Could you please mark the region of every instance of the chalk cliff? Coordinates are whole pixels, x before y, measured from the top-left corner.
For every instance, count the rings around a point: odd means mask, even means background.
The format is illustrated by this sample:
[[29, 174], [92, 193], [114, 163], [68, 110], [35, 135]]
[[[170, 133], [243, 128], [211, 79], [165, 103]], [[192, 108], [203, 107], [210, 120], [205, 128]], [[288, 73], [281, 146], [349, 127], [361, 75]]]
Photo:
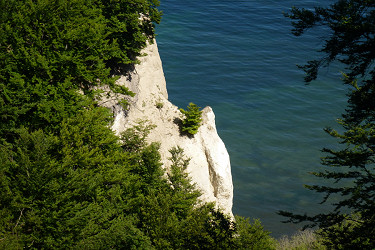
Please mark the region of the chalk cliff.
[[130, 73], [121, 77], [118, 82], [125, 85], [137, 95], [129, 99], [130, 105], [129, 109], [125, 111], [119, 106], [114, 105], [109, 99], [102, 104], [113, 109], [115, 117], [113, 129], [119, 133], [130, 127], [136, 125], [139, 120], [148, 120], [156, 126], [151, 132], [148, 138], [148, 142], [161, 142], [160, 151], [164, 167], [168, 169], [171, 162], [167, 159], [171, 156], [169, 150], [173, 147], [179, 146], [184, 149], [184, 153], [187, 157], [191, 158], [188, 170], [193, 181], [202, 192], [202, 200], [207, 201], [213, 201], [226, 213], [232, 215], [233, 188], [230, 161], [228, 153], [223, 142], [218, 135], [215, 124], [215, 115], [210, 107], [204, 108], [202, 116], [203, 122], [197, 133], [194, 137], [182, 136], [180, 134], [178, 122], [183, 116], [176, 106], [169, 102], [165, 79], [161, 61], [156, 42], [146, 47], [143, 52], [148, 55], [139, 58], [140, 62]]

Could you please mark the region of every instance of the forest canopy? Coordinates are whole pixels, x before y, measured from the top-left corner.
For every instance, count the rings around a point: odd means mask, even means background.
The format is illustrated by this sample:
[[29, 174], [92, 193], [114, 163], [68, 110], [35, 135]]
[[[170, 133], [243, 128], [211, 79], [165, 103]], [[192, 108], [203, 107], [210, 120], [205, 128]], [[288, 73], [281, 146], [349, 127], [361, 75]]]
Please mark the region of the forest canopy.
[[31, 0], [29, 1], [1, 1], [0, 46], [0, 87], [1, 115], [2, 121], [0, 129], [1, 138], [11, 140], [14, 130], [22, 126], [32, 129], [48, 129], [52, 132], [58, 127], [61, 120], [72, 115], [86, 105], [81, 100], [80, 91], [92, 99], [99, 94], [93, 87], [100, 85], [108, 85], [112, 91], [129, 94], [127, 89], [116, 85], [113, 70], [136, 62], [136, 58], [147, 41], [151, 42], [154, 35], [154, 24], [160, 22], [161, 12], [157, 10], [158, 1], [153, 0], [121, 1], [75, 0], [69, 1]]

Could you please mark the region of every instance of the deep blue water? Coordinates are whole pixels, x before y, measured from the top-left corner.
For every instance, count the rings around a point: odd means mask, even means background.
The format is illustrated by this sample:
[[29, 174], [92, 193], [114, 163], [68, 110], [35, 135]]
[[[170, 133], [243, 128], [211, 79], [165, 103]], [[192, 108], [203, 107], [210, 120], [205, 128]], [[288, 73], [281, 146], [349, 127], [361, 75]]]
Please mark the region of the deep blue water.
[[302, 64], [318, 55], [316, 51], [323, 43], [325, 30], [310, 31], [304, 36], [297, 38], [290, 34], [291, 25], [289, 20], [282, 15], [293, 5], [307, 7], [327, 3], [331, 1], [285, 0], [228, 0], [182, 1], [162, 0], [161, 9], [164, 13], [162, 22], [157, 28], [157, 40], [167, 82], [169, 98], [177, 106], [185, 108], [191, 101], [202, 107], [209, 105], [214, 109], [219, 134], [225, 143], [231, 158], [234, 187], [234, 213], [251, 218], [259, 218], [264, 226], [276, 237], [294, 232], [301, 226], [281, 223], [282, 218], [275, 213], [279, 210], [286, 210], [303, 213], [316, 213], [328, 208], [317, 204], [320, 200], [319, 196], [303, 187], [304, 184], [313, 184], [321, 182], [307, 173], [320, 169], [321, 147], [335, 146], [335, 141], [323, 132], [323, 128], [329, 126], [338, 127], [335, 121], [344, 110], [346, 103], [345, 91], [340, 81], [340, 66], [334, 66], [322, 71], [320, 79], [306, 86], [303, 81], [304, 74], [295, 64]]

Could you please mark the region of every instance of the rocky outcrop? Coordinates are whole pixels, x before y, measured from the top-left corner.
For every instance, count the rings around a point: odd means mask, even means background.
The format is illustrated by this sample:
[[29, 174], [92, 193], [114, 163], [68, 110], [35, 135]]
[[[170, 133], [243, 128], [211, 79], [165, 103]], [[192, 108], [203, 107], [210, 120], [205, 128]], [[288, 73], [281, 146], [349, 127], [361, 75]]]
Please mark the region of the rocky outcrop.
[[149, 142], [160, 142], [160, 151], [164, 167], [168, 169], [171, 162], [167, 159], [171, 156], [169, 150], [173, 147], [179, 146], [184, 149], [184, 154], [191, 159], [187, 170], [190, 174], [192, 180], [202, 192], [202, 200], [207, 201], [213, 201], [226, 213], [232, 215], [233, 186], [232, 182], [230, 161], [228, 153], [223, 142], [218, 135], [215, 124], [215, 115], [210, 107], [204, 108], [202, 116], [203, 122], [197, 133], [194, 137], [182, 136], [179, 129], [179, 124], [183, 116], [176, 106], [169, 102], [162, 65], [156, 43], [147, 46], [144, 51], [147, 55], [139, 58], [140, 64], [136, 65], [134, 70], [127, 75], [121, 77], [118, 81], [119, 84], [123, 84], [137, 95], [129, 99], [130, 107], [126, 112], [119, 106], [114, 105], [109, 99], [102, 104], [113, 109], [115, 117], [113, 125], [113, 129], [119, 133], [130, 127], [134, 126], [141, 120], [148, 120], [156, 126], [151, 132], [148, 138]]

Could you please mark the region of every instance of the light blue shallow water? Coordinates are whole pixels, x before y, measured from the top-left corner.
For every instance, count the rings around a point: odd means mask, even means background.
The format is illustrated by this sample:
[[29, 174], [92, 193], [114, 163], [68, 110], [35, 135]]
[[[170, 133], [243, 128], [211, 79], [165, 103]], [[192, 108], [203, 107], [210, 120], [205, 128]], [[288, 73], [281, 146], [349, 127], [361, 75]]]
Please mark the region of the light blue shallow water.
[[166, 78], [170, 100], [180, 107], [186, 107], [189, 102], [193, 102], [202, 107], [209, 105], [214, 109], [219, 134], [225, 143], [231, 158], [234, 187], [234, 213], [251, 218], [260, 218], [264, 226], [276, 237], [296, 231], [300, 226], [280, 223], [284, 219], [275, 213], [279, 210], [287, 210], [297, 212], [318, 212], [326, 208], [317, 204], [320, 200], [317, 195], [303, 188], [303, 184], [312, 184], [320, 181], [307, 173], [320, 168], [320, 149], [325, 146], [335, 145], [335, 141], [323, 132], [325, 126], [336, 126], [335, 120], [344, 110], [346, 98], [344, 89], [339, 80], [340, 75], [338, 66], [323, 71], [322, 77], [307, 87], [303, 82], [303, 74], [295, 65], [304, 63], [317, 55], [316, 50], [322, 43], [323, 31], [313, 31], [302, 37], [296, 38], [290, 34], [290, 22], [282, 15], [293, 5], [309, 7], [319, 4], [326, 4], [330, 1], [286, 0], [248, 0], [242, 1], [230, 0], [182, 1], [162, 0], [161, 10], [165, 13], [162, 22], [157, 28], [157, 40]]

